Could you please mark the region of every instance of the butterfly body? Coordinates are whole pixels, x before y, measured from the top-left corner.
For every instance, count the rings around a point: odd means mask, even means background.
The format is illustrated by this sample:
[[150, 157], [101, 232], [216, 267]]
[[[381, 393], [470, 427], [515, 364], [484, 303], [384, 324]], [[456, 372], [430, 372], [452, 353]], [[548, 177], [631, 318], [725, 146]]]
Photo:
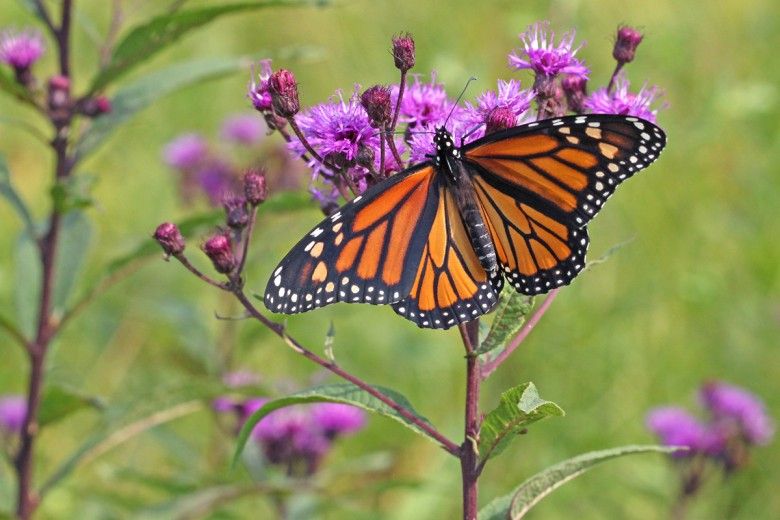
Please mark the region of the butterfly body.
[[554, 118], [497, 132], [457, 148], [447, 130], [438, 129], [433, 140], [437, 150], [430, 161], [421, 162], [373, 186], [320, 223], [294, 246], [271, 275], [263, 300], [271, 311], [292, 314], [337, 302], [390, 304], [394, 311], [424, 328], [445, 328], [474, 319], [493, 310], [504, 282], [523, 294], [540, 294], [570, 283], [584, 267], [588, 238], [586, 226], [619, 184], [654, 161], [665, 144], [665, 135], [653, 123], [634, 117], [611, 115], [591, 115]]

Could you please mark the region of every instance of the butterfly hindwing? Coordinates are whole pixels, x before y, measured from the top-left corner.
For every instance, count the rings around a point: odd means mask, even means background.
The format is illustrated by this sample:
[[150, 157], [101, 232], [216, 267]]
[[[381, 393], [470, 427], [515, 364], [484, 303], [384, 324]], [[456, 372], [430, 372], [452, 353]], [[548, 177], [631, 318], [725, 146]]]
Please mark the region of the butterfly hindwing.
[[492, 310], [497, 302], [503, 281], [499, 274], [491, 279], [482, 267], [469, 239], [452, 193], [441, 181], [436, 212], [416, 270], [416, 274], [408, 297], [392, 305], [395, 311], [421, 327], [447, 329], [458, 323], [469, 321]]
[[409, 293], [415, 274], [418, 260], [427, 239], [436, 208], [438, 191], [435, 187], [435, 172], [431, 165], [423, 164], [396, 175], [384, 183], [373, 187], [326, 218], [294, 246], [274, 271], [267, 285], [264, 300], [267, 307], [275, 312], [290, 314], [306, 311], [340, 301], [379, 304], [386, 304], [400, 300]]
[[640, 118], [611, 115], [590, 114], [549, 119], [491, 134], [464, 147], [463, 154], [467, 162], [491, 184], [508, 195], [575, 227], [582, 227], [595, 216], [619, 184], [654, 161], [665, 144], [665, 134], [655, 125]]

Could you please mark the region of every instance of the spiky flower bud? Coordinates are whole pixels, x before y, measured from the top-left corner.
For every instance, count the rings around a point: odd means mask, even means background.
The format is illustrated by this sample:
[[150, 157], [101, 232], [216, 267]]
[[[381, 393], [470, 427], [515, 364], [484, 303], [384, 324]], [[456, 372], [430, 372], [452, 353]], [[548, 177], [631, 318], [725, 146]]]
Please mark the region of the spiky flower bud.
[[587, 79], [578, 75], [566, 75], [561, 81], [561, 85], [567, 100], [568, 107], [572, 112], [579, 113], [584, 113], [584, 102], [587, 95], [586, 91]]
[[232, 272], [237, 267], [237, 261], [233, 253], [232, 242], [229, 236], [223, 233], [218, 233], [210, 238], [202, 245], [202, 249], [207, 256], [211, 260], [216, 271], [220, 273], [225, 274]]
[[396, 67], [403, 72], [405, 72], [415, 66], [415, 42], [410, 33], [403, 33], [393, 37], [392, 41], [394, 61]]
[[498, 106], [490, 111], [486, 118], [486, 128], [485, 133], [490, 134], [502, 130], [516, 126], [517, 118], [515, 114], [510, 108]]
[[111, 112], [112, 106], [110, 99], [103, 95], [95, 97], [90, 97], [83, 102], [79, 108], [79, 111], [86, 116], [91, 117], [96, 117]]
[[247, 208], [247, 201], [243, 197], [231, 195], [227, 195], [223, 200], [223, 205], [226, 215], [226, 223], [228, 227], [238, 230], [243, 229], [249, 222], [250, 217]]
[[164, 222], [157, 227], [153, 236], [154, 239], [159, 243], [166, 255], [171, 256], [176, 256], [182, 253], [185, 248], [185, 242], [183, 237], [177, 226], [175, 224], [168, 222]]
[[260, 170], [248, 170], [244, 177], [244, 193], [247, 202], [253, 206], [256, 206], [265, 201], [268, 195], [268, 190], [264, 173]]
[[392, 116], [392, 106], [390, 89], [380, 85], [376, 85], [364, 91], [360, 98], [361, 103], [369, 117], [372, 126], [376, 128], [380, 128], [390, 123]]
[[635, 56], [636, 49], [643, 39], [643, 35], [635, 29], [627, 26], [622, 26], [618, 28], [617, 35], [613, 52], [613, 56], [615, 60], [622, 64], [632, 62]]
[[358, 149], [358, 153], [356, 159], [356, 164], [360, 166], [365, 168], [370, 169], [374, 167], [375, 155], [374, 149], [368, 146], [360, 145]]
[[50, 78], [48, 84], [48, 103], [49, 109], [53, 112], [61, 111], [67, 108], [70, 104], [70, 88], [71, 84], [70, 80], [67, 76], [55, 75]]
[[294, 116], [300, 109], [297, 84], [294, 74], [290, 71], [285, 69], [281, 69], [274, 72], [269, 79], [269, 89], [272, 99], [273, 107], [277, 114], [283, 117], [288, 118]]

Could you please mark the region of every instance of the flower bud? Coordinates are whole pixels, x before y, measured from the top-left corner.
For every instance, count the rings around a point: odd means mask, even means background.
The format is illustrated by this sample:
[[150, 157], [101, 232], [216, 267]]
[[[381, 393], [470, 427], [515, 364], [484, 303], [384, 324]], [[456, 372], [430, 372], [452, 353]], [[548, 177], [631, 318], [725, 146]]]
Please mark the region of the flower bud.
[[229, 236], [223, 233], [219, 233], [211, 237], [202, 245], [202, 249], [212, 262], [216, 271], [223, 274], [229, 273], [235, 269], [237, 262], [232, 249], [232, 243]]
[[243, 197], [231, 195], [227, 195], [223, 200], [223, 205], [226, 215], [226, 223], [228, 227], [237, 230], [243, 229], [249, 222], [249, 214], [247, 210], [247, 201]]
[[368, 146], [361, 144], [358, 149], [356, 160], [356, 164], [367, 169], [370, 169], [374, 167], [375, 155], [374, 149]]
[[488, 114], [486, 118], [486, 128], [485, 133], [490, 134], [502, 130], [516, 126], [517, 118], [514, 112], [510, 108], [498, 106], [492, 109]]
[[82, 104], [79, 110], [83, 115], [90, 117], [96, 117], [111, 112], [112, 106], [110, 99], [103, 95], [86, 99]]
[[561, 86], [566, 97], [569, 110], [576, 113], [582, 113], [585, 111], [584, 106], [584, 102], [587, 95], [586, 90], [587, 81], [584, 77], [577, 75], [566, 75], [561, 81]]
[[180, 254], [184, 251], [185, 247], [184, 239], [176, 225], [169, 222], [164, 222], [158, 226], [154, 233], [153, 238], [159, 243], [166, 255], [171, 256], [176, 256]]
[[380, 128], [390, 123], [392, 115], [392, 107], [390, 91], [387, 87], [376, 85], [364, 91], [360, 98], [361, 103], [369, 117], [372, 126], [376, 128]]
[[297, 84], [294, 74], [290, 71], [285, 69], [280, 69], [272, 74], [269, 80], [269, 89], [272, 99], [273, 107], [280, 116], [287, 118], [294, 116], [299, 111], [300, 107]]
[[643, 39], [643, 35], [635, 29], [627, 26], [622, 26], [618, 28], [617, 35], [613, 52], [613, 58], [621, 64], [632, 62], [634, 58], [636, 49]]
[[70, 79], [66, 76], [56, 75], [49, 78], [48, 89], [48, 104], [49, 108], [53, 113], [68, 108], [70, 101]]
[[244, 177], [244, 193], [247, 202], [253, 206], [256, 206], [265, 201], [268, 195], [268, 190], [265, 177], [263, 172], [259, 170], [248, 170]]
[[26, 87], [32, 87], [34, 80], [31, 69], [33, 64], [37, 61], [45, 51], [45, 46], [43, 38], [37, 31], [31, 30], [23, 31], [5, 30], [0, 33], [0, 61], [14, 68], [17, 82]]
[[394, 61], [396, 67], [403, 72], [405, 72], [412, 68], [415, 64], [415, 43], [410, 33], [404, 33], [397, 36], [393, 37], [392, 41]]

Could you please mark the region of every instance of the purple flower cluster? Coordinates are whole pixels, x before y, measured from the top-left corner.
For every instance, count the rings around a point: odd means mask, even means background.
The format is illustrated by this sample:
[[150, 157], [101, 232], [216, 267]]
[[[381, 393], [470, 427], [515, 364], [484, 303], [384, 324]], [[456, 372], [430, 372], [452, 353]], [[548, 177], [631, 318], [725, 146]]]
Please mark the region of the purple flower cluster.
[[11, 66], [17, 71], [28, 69], [41, 57], [45, 50], [45, 45], [42, 36], [36, 30], [16, 31], [8, 29], [0, 32], [0, 61]]
[[[305, 476], [314, 474], [337, 438], [355, 433], [365, 426], [366, 418], [364, 411], [350, 405], [337, 403], [320, 403], [283, 408], [272, 412], [257, 423], [252, 432], [252, 437], [260, 447], [266, 460], [271, 464], [284, 468], [291, 476]], [[264, 398], [254, 398], [241, 401], [224, 396], [214, 400], [213, 404], [214, 410], [221, 413], [230, 412], [236, 415], [240, 423], [244, 422], [255, 412], [269, 401]]]
[[401, 71], [402, 81], [389, 87], [377, 85], [364, 90], [361, 95], [359, 85], [348, 99], [340, 92], [325, 103], [301, 109], [297, 83], [292, 72], [284, 69], [272, 71], [269, 59], [261, 62], [259, 74], [251, 79], [247, 96], [273, 130], [279, 130], [288, 142], [288, 148], [297, 157], [304, 158], [312, 173], [310, 190], [325, 212], [336, 207], [339, 196], [349, 197], [348, 188], [356, 195], [374, 183], [408, 165], [427, 160], [433, 152], [432, 135], [437, 127], [446, 126], [457, 142], [465, 144], [490, 133], [549, 117], [588, 112], [634, 115], [654, 121], [657, 110], [650, 107], [659, 93], [655, 87], [644, 87], [635, 93], [629, 90], [629, 83], [621, 69], [635, 58], [636, 51], [644, 36], [631, 27], [619, 26], [612, 54], [618, 64], [607, 87], [598, 89], [588, 97], [586, 86], [590, 71], [577, 55], [582, 45], [575, 45], [575, 31], [565, 32], [558, 42], [547, 21], [529, 26], [520, 36], [522, 46], [510, 53], [508, 60], [512, 70], [529, 70], [534, 75], [533, 88], [523, 89], [519, 80], [498, 81], [497, 90], [481, 93], [474, 102], [459, 103], [449, 97], [444, 86], [432, 72], [428, 82], [419, 74], [406, 74], [415, 64], [415, 45], [411, 35], [406, 34], [393, 38], [394, 65]]
[[[236, 164], [237, 160], [245, 161], [247, 154], [251, 156], [250, 163], [258, 162], [267, 150], [263, 143], [267, 128], [266, 124], [255, 116], [250, 114], [238, 114], [227, 117], [222, 123], [220, 131], [221, 145], [211, 143], [201, 134], [192, 132], [183, 134], [173, 139], [163, 148], [162, 155], [163, 161], [179, 174], [179, 185], [181, 196], [186, 203], [190, 203], [204, 195], [211, 205], [220, 206], [228, 197], [241, 192], [242, 173], [246, 168]], [[286, 163], [281, 166], [286, 168]]]
[[774, 434], [774, 427], [762, 401], [747, 390], [721, 382], [704, 383], [700, 390], [700, 401], [710, 416], [706, 421], [698, 419], [683, 408], [673, 406], [656, 408], [648, 414], [646, 422], [648, 429], [657, 435], [662, 444], [672, 446], [687, 446], [691, 451], [675, 453], [675, 457], [680, 458], [702, 455], [721, 461], [730, 469], [741, 466], [747, 446], [769, 443]]

